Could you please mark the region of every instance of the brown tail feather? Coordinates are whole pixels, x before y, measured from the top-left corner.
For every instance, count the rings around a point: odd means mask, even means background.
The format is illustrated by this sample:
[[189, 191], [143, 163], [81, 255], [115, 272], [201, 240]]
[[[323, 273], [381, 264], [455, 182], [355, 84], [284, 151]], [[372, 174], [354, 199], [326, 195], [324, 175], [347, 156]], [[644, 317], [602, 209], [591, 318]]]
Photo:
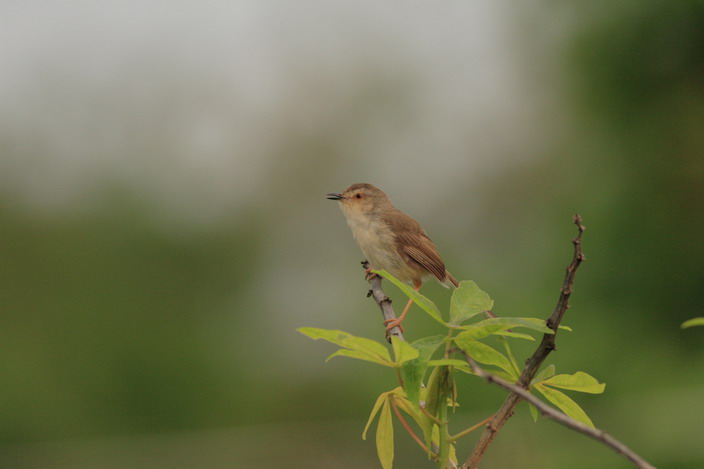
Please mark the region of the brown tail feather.
[[456, 288], [459, 286], [459, 282], [457, 280], [452, 274], [447, 271], [446, 270], [445, 275], [447, 280]]

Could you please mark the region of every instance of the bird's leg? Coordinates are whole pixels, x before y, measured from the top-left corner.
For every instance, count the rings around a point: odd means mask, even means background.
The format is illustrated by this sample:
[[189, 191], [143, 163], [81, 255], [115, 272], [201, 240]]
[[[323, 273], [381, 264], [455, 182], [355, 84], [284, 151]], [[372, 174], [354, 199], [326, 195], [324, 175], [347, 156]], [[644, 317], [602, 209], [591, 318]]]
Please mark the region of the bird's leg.
[[[407, 304], [404, 309], [402, 313], [398, 318], [394, 319], [385, 320], [383, 325], [386, 325], [386, 336], [388, 337], [392, 328], [397, 327], [403, 332], [403, 328], [401, 324], [405, 317], [413, 301], [412, 299], [409, 299]], [[421, 281], [414, 281], [413, 286], [414, 290], [419, 291], [421, 287], [422, 283]]]
[[370, 268], [369, 263], [367, 260], [361, 262], [361, 263], [365, 270], [365, 277], [364, 275], [365, 280], [370, 281], [374, 278], [378, 276], [378, 274], [374, 273], [371, 272], [372, 269]]

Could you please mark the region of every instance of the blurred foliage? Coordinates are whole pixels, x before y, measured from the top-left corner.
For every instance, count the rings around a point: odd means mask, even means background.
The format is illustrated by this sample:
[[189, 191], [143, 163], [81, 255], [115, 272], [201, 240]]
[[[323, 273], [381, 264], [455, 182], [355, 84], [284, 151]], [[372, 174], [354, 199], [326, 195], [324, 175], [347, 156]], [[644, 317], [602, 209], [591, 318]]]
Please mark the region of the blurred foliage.
[[3, 388], [1, 434], [5, 442], [129, 431], [153, 431], [223, 423], [247, 407], [230, 392], [218, 366], [207, 353], [208, 336], [202, 326], [228, 312], [230, 299], [251, 282], [246, 268], [256, 260], [259, 239], [256, 225], [229, 223], [209, 232], [175, 235], [153, 221], [149, 212], [123, 196], [122, 202], [108, 201], [96, 211], [39, 216], [5, 204], [0, 210], [3, 252], [0, 269], [3, 286], [0, 296], [5, 314], [1, 367], [4, 378], [13, 385]]
[[[700, 241], [704, 235], [704, 161], [701, 150], [704, 146], [704, 4], [699, 1], [675, 1], [649, 0], [645, 2], [628, 2], [599, 12], [586, 21], [577, 37], [572, 57], [573, 67], [570, 74], [575, 84], [575, 96], [587, 114], [583, 125], [593, 126], [593, 131], [585, 132], [585, 139], [597, 139], [598, 152], [590, 152], [584, 174], [591, 185], [598, 186], [602, 177], [617, 186], [595, 221], [607, 239], [612, 265], [606, 267], [618, 276], [602, 276], [600, 289], [608, 294], [612, 305], [624, 314], [637, 318], [648, 310], [679, 323], [702, 309], [698, 297], [704, 277], [704, 246]], [[679, 335], [673, 328], [668, 327], [660, 333]]]
[[[578, 300], [593, 303], [585, 305], [634, 322], [686, 351], [698, 342], [682, 336], [675, 326], [702, 310], [698, 298], [704, 273], [704, 245], [699, 241], [704, 235], [704, 158], [700, 157], [704, 142], [704, 75], [704, 6], [701, 2], [649, 0], [645, 2], [593, 3], [574, 6], [575, 30], [565, 53], [563, 75], [569, 105], [564, 112], [569, 115], [566, 132], [556, 135], [551, 154], [536, 164], [522, 165], [501, 174], [501, 183], [512, 190], [489, 192], [485, 215], [494, 221], [512, 216], [524, 231], [517, 247], [534, 252], [524, 256], [546, 274], [559, 260], [562, 252], [551, 248], [564, 239], [564, 220], [570, 213], [580, 211], [588, 226], [586, 245], [588, 263], [578, 282]], [[490, 233], [508, 242], [512, 232]], [[498, 181], [492, 180], [486, 186], [496, 186]]]

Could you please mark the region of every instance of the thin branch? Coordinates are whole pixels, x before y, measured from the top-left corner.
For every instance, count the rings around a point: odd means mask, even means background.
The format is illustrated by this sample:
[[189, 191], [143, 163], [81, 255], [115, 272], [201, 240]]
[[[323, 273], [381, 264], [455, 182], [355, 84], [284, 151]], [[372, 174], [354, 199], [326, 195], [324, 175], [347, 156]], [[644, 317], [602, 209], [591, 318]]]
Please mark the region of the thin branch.
[[[526, 361], [526, 365], [517, 383], [521, 388], [527, 388], [542, 364], [551, 351], [555, 350], [555, 340], [561, 320], [569, 306], [568, 301], [571, 294], [576, 272], [580, 264], [585, 258], [581, 248], [582, 235], [585, 229], [581, 222], [581, 218], [578, 214], [573, 217], [573, 221], [577, 227], [578, 234], [572, 241], [574, 248], [572, 261], [567, 268], [558, 301], [552, 314], [546, 322], [547, 326], [555, 332], [551, 334], [544, 334], [540, 344], [532, 356]], [[482, 458], [498, 432], [513, 414], [516, 407], [522, 398], [520, 394], [512, 393], [507, 398], [502, 406], [484, 431], [462, 469], [477, 469]]]
[[611, 448], [616, 452], [635, 464], [640, 469], [655, 469], [655, 466], [651, 465], [640, 456], [625, 445], [604, 431], [599, 429], [594, 428], [570, 418], [565, 414], [551, 407], [521, 387], [489, 373], [484, 370], [463, 350], [459, 350], [462, 354], [474, 373], [488, 382], [496, 384], [519, 396], [534, 405], [544, 416], [553, 420], [569, 428], [592, 438]]
[[[428, 453], [428, 449], [424, 442], [418, 437], [407, 422], [403, 417], [394, 399], [389, 400], [397, 417], [402, 424], [406, 430], [421, 448], [422, 448], [424, 452]], [[438, 458], [437, 454], [433, 452], [430, 457], [437, 461]]]
[[453, 443], [467, 435], [475, 431], [481, 427], [487, 424], [494, 416], [490, 416], [482, 421], [454, 435], [450, 436], [449, 441]]
[[[375, 274], [370, 278], [371, 288], [366, 297], [372, 296], [379, 307], [383, 315], [385, 321], [395, 320], [396, 316], [391, 305], [391, 301], [384, 293], [381, 287], [381, 282], [382, 278], [379, 275]], [[387, 340], [391, 343], [391, 336], [395, 336], [401, 340], [405, 340], [402, 331], [398, 325], [390, 330]], [[365, 270], [368, 268], [368, 262], [363, 260], [362, 265]]]

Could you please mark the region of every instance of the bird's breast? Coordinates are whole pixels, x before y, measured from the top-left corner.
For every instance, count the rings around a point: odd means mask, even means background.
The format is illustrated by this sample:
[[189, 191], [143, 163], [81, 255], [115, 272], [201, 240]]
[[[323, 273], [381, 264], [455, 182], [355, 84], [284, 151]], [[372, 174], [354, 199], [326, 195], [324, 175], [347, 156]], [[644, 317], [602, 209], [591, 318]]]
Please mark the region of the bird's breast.
[[385, 270], [402, 281], [411, 282], [417, 275], [416, 271], [411, 270], [399, 254], [396, 245], [395, 237], [388, 224], [377, 218], [348, 209], [345, 213], [348, 224], [358, 245], [369, 262], [372, 269]]

